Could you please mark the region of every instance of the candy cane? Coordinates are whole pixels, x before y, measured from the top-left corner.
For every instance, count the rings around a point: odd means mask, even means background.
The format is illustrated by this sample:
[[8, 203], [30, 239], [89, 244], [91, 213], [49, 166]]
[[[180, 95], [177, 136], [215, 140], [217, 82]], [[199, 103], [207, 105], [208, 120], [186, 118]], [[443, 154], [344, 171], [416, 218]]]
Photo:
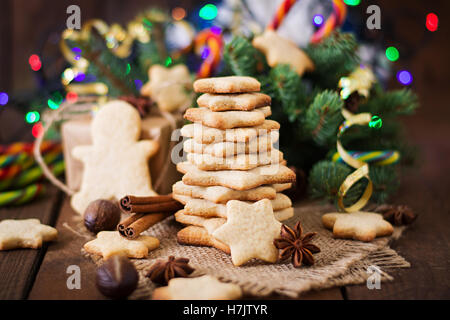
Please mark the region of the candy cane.
[[347, 9], [345, 3], [341, 0], [333, 0], [333, 12], [323, 25], [314, 33], [311, 39], [311, 43], [315, 43], [319, 42], [324, 38], [328, 36], [332, 31], [343, 23], [346, 17]]
[[201, 65], [197, 73], [197, 78], [203, 78], [211, 76], [212, 72], [216, 69], [220, 62], [221, 57], [221, 53], [223, 45], [223, 41], [220, 32], [213, 31], [212, 29], [207, 29], [198, 33], [198, 34], [195, 40], [195, 50], [198, 55], [201, 55], [203, 51], [206, 47], [208, 51], [209, 50], [208, 54]]
[[277, 30], [281, 23], [288, 13], [289, 11], [296, 1], [297, 0], [284, 0], [279, 6], [275, 15], [271, 22], [267, 27], [267, 29], [276, 30]]
[[4, 192], [0, 192], [0, 206], [13, 205], [19, 205], [33, 200], [40, 196], [45, 192], [45, 187], [41, 184], [33, 184], [23, 189]]

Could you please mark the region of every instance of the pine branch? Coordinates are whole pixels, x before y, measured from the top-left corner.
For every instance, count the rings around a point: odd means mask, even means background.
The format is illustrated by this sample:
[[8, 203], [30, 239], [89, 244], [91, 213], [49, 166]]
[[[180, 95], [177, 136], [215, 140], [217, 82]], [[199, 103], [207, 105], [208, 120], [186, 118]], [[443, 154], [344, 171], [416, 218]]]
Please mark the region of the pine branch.
[[[320, 161], [314, 165], [310, 172], [308, 184], [309, 193], [312, 198], [323, 198], [336, 203], [338, 191], [342, 183], [348, 175], [352, 173], [352, 169], [346, 165], [329, 161]], [[359, 182], [354, 185], [351, 188], [347, 193], [344, 199], [344, 205], [348, 205], [357, 201], [364, 190], [365, 185]]]
[[223, 54], [223, 58], [229, 69], [231, 69], [232, 73], [239, 76], [255, 76], [260, 73], [265, 69], [266, 64], [265, 59], [261, 53], [257, 49], [253, 47], [249, 40], [243, 37], [239, 36], [235, 36], [230, 43], [225, 46]]
[[326, 88], [335, 89], [340, 78], [350, 73], [359, 63], [359, 58], [357, 54], [357, 43], [353, 35], [349, 33], [335, 32], [317, 44], [311, 44], [306, 48], [306, 52], [313, 61], [315, 65], [315, 71], [308, 76], [323, 87]]
[[336, 136], [338, 128], [344, 119], [341, 114], [341, 110], [343, 106], [343, 102], [337, 93], [329, 90], [326, 90], [316, 96], [314, 100], [307, 110], [305, 122], [305, 128], [309, 133], [312, 138], [318, 145], [325, 146], [332, 146], [336, 141]]
[[415, 110], [418, 106], [418, 100], [416, 95], [411, 91], [407, 89], [403, 89], [399, 90], [395, 90], [387, 92], [377, 92], [364, 104], [359, 107], [360, 112], [369, 112], [375, 115], [382, 117], [390, 117], [402, 115], [409, 115], [413, 114]]
[[385, 203], [391, 195], [395, 193], [399, 186], [400, 182], [398, 173], [395, 166], [371, 166], [369, 172], [370, 177], [373, 183], [373, 194], [371, 200], [378, 203]]
[[[268, 83], [268, 93], [271, 94], [274, 100], [274, 106], [279, 105], [290, 122], [294, 122], [305, 112], [306, 106], [306, 89], [302, 83], [300, 76], [288, 65], [278, 65], [270, 70], [267, 85]], [[266, 87], [265, 83], [263, 81], [263, 87]]]

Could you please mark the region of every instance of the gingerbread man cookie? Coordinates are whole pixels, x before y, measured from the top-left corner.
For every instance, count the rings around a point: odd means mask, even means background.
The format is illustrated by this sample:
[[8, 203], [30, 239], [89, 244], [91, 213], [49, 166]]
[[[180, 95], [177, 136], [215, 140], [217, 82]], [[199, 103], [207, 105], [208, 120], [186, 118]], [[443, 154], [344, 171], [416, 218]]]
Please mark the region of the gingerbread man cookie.
[[151, 196], [157, 194], [152, 190], [151, 179], [148, 164], [149, 158], [157, 152], [159, 142], [148, 140], [138, 141], [141, 131], [141, 121], [138, 111], [126, 102], [117, 100], [105, 104], [99, 111], [92, 122], [91, 131], [93, 145], [75, 147], [72, 151], [75, 158], [83, 162], [84, 168], [80, 190], [72, 196], [71, 204], [75, 211], [82, 214], [90, 202], [99, 199], [118, 200], [129, 193], [138, 196]]

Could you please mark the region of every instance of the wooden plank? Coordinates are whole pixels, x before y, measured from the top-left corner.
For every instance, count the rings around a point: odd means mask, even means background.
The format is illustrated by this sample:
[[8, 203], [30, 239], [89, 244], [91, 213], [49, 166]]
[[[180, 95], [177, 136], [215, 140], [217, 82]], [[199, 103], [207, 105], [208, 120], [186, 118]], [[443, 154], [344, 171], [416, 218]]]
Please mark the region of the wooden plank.
[[[37, 250], [29, 249], [25, 249], [6, 251], [0, 251], [0, 299], [22, 299], [26, 298], [33, 282], [43, 257], [48, 246], [44, 244], [43, 248]], [[39, 218], [43, 224], [53, 225], [55, 220], [55, 215], [57, 212], [59, 192], [55, 187], [49, 186], [46, 195], [42, 198], [29, 204], [14, 208], [4, 208], [0, 209], [0, 216], [2, 220], [13, 218], [23, 219], [30, 218]]]
[[[72, 300], [86, 299], [89, 300], [104, 299], [95, 286], [95, 275], [96, 267], [94, 263], [81, 255], [81, 248], [88, 240], [67, 228], [67, 225], [73, 225], [73, 219], [79, 217], [70, 206], [68, 197], [66, 197], [63, 202], [58, 220], [56, 224], [59, 234], [58, 242], [50, 247], [46, 254], [29, 296], [29, 299]], [[67, 278], [71, 275], [66, 272], [69, 265], [75, 265], [80, 268], [81, 278], [81, 289], [68, 289], [67, 284]]]

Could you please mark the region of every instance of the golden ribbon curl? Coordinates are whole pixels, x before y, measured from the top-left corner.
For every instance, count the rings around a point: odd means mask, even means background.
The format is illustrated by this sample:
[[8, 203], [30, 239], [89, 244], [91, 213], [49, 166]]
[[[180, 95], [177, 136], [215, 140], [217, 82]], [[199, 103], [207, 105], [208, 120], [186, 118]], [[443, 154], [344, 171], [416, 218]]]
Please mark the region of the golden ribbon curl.
[[[373, 190], [373, 184], [369, 175], [369, 166], [367, 163], [353, 157], [345, 150], [340, 141], [340, 136], [349, 128], [354, 125], [368, 125], [373, 116], [369, 113], [362, 113], [355, 115], [345, 109], [342, 109], [342, 114], [345, 120], [340, 127], [339, 130], [337, 142], [337, 150], [343, 161], [352, 167], [356, 169], [353, 173], [348, 176], [341, 185], [338, 192], [338, 204], [340, 209], [346, 212], [354, 212], [359, 210], [365, 206], [371, 197]], [[345, 196], [352, 186], [361, 179], [367, 178], [368, 183], [364, 192], [358, 201], [349, 207], [345, 207], [343, 201]]]

